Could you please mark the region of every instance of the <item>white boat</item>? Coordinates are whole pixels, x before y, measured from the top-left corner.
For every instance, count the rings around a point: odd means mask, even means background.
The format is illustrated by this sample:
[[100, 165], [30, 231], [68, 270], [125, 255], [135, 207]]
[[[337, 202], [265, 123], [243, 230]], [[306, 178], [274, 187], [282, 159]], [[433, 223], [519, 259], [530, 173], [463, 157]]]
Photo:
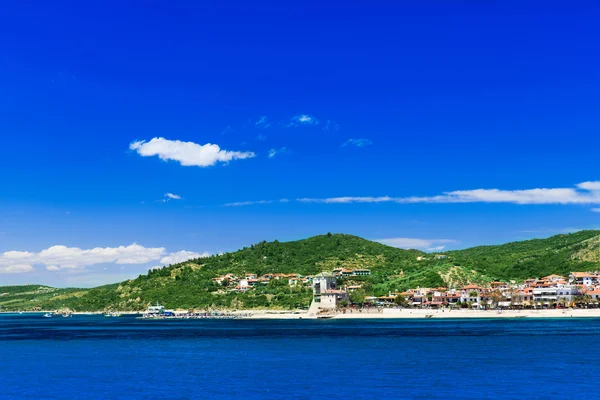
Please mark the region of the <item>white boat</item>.
[[47, 313], [43, 315], [43, 318], [52, 318], [54, 315], [51, 313]]
[[156, 306], [149, 306], [143, 315], [143, 318], [150, 318], [162, 316], [166, 313], [165, 312], [164, 306], [160, 305], [159, 306], [158, 302]]
[[121, 315], [121, 313], [115, 312], [109, 312], [104, 315], [106, 317], [120, 317]]

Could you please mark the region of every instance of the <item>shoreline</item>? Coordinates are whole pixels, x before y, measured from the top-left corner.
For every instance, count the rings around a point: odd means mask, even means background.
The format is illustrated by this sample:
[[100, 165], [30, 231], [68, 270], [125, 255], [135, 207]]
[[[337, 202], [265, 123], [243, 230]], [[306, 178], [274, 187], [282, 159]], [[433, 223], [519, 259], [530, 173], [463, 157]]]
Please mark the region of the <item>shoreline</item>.
[[507, 310], [498, 312], [497, 310], [437, 310], [415, 309], [382, 309], [384, 310], [367, 311], [339, 312], [328, 314], [317, 315], [306, 313], [282, 313], [247, 311], [250, 315], [244, 319], [342, 319], [346, 320], [359, 319], [495, 319], [499, 318], [510, 319], [517, 319], [564, 318], [600, 318], [600, 309], [575, 309], [571, 310], [567, 309], [551, 310]]
[[[495, 319], [499, 318], [512, 319], [569, 318], [600, 318], [600, 309], [584, 309], [532, 310], [505, 310], [501, 311], [493, 310], [457, 310], [399, 309], [386, 309], [378, 310], [357, 310], [342, 312], [326, 313], [317, 315], [306, 311], [247, 310], [228, 311], [224, 310], [214, 312], [230, 315], [240, 320], [274, 320], [305, 319], [336, 319], [340, 320], [363, 319]], [[56, 313], [56, 311], [31, 311], [17, 312], [1, 311], [0, 315], [14, 314], [31, 315], [50, 313]], [[73, 312], [72, 315], [90, 316], [97, 315], [104, 315], [104, 312]], [[141, 316], [143, 312], [124, 311], [118, 312], [124, 316]], [[175, 317], [167, 319], [181, 319]]]

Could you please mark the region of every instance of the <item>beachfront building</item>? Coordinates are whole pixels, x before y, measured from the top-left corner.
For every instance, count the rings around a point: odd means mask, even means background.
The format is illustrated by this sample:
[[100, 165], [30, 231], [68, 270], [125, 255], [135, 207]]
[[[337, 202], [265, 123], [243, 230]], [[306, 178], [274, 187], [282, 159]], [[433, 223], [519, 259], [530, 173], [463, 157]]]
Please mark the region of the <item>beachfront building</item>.
[[585, 295], [589, 296], [591, 299], [596, 300], [600, 300], [600, 288], [595, 288], [595, 289], [585, 292]]
[[320, 298], [318, 307], [322, 309], [334, 309], [342, 305], [346, 305], [346, 306], [350, 303], [349, 296], [347, 292], [343, 290], [330, 289], [328, 290], [322, 290], [320, 294]]
[[313, 301], [309, 310], [309, 312], [317, 313], [324, 310], [331, 310], [350, 303], [349, 298], [349, 293], [345, 290], [338, 290], [336, 286], [337, 278], [332, 273], [326, 272], [322, 272], [312, 277], [313, 293]]
[[461, 290], [461, 303], [471, 303], [475, 306], [479, 305], [481, 301], [481, 297], [484, 292], [483, 288], [476, 285], [471, 284], [471, 285], [464, 286]]
[[551, 287], [541, 287], [533, 289], [533, 299], [536, 304], [547, 304], [545, 305], [557, 303], [558, 299], [558, 288], [554, 287], [550, 288]]
[[557, 290], [558, 288], [558, 302], [562, 299], [569, 303], [573, 301], [579, 296], [581, 295], [580, 290], [577, 286], [573, 285], [558, 285]]
[[323, 292], [336, 289], [336, 277], [332, 274], [328, 272], [321, 272], [313, 277], [312, 281], [313, 287], [313, 300], [316, 304], [321, 302], [321, 295]]
[[461, 299], [461, 294], [455, 290], [453, 289], [452, 289], [442, 294], [443, 303], [446, 305], [454, 305], [458, 303]]

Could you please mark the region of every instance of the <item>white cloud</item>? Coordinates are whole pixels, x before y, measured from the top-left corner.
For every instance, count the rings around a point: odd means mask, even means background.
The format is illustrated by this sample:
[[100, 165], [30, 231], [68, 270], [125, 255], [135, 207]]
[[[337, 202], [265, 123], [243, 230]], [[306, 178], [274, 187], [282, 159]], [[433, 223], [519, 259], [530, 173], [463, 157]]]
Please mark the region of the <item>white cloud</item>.
[[157, 137], [147, 141], [136, 141], [130, 144], [129, 148], [144, 157], [157, 156], [164, 161], [174, 160], [178, 162], [183, 166], [192, 166], [205, 167], [212, 166], [219, 162], [226, 163], [232, 160], [252, 158], [255, 157], [255, 153], [223, 150], [216, 144], [208, 144], [202, 145], [192, 142], [185, 142], [177, 140], [169, 140], [161, 137]]
[[343, 197], [321, 198], [301, 198], [296, 201], [308, 203], [382, 203], [386, 202], [407, 204], [414, 203], [496, 203], [529, 204], [600, 204], [600, 181], [595, 182], [586, 182], [576, 185], [576, 188], [540, 188], [521, 190], [482, 189], [453, 191], [434, 196], [416, 197], [391, 197], [387, 196], [377, 197]]
[[323, 203], [327, 204], [344, 203], [378, 203], [393, 202], [394, 198], [387, 196], [380, 197], [344, 197], [322, 198], [300, 198], [296, 200], [304, 203]]
[[361, 147], [369, 146], [373, 144], [372, 140], [362, 138], [360, 139], [349, 139], [345, 142], [342, 145], [342, 147], [350, 146]]
[[273, 158], [277, 155], [283, 153], [288, 153], [289, 151], [286, 147], [282, 147], [279, 149], [274, 149], [269, 150], [268, 156], [269, 158]]
[[305, 126], [318, 125], [320, 121], [313, 116], [306, 114], [300, 114], [302, 115], [297, 115], [291, 118], [290, 122], [284, 126], [289, 127], [294, 127]]
[[6, 260], [7, 262], [14, 261], [24, 260], [28, 260], [35, 256], [35, 253], [28, 252], [24, 251], [8, 251], [6, 252], [1, 254], [0, 257], [0, 261], [2, 260]]
[[178, 195], [171, 193], [165, 193], [164, 197], [168, 199], [177, 200], [179, 200], [183, 198], [179, 195]]
[[47, 266], [46, 270], [55, 271], [65, 269], [80, 269], [91, 265], [107, 263], [126, 264], [143, 264], [151, 261], [160, 259], [165, 253], [165, 248], [147, 248], [135, 243], [127, 246], [85, 249], [60, 245], [53, 246], [36, 253], [31, 252], [11, 251], [0, 253], [0, 269], [5, 272], [8, 270], [12, 271], [27, 272], [32, 270], [32, 268], [24, 267], [38, 264]]
[[254, 123], [255, 127], [265, 129], [269, 128], [271, 125], [271, 123], [266, 116], [262, 116]]
[[431, 251], [440, 251], [444, 249], [446, 245], [456, 243], [456, 240], [444, 239], [432, 239], [410, 238], [389, 238], [385, 239], [378, 239], [374, 241], [394, 247], [406, 249], [417, 249]]
[[211, 254], [207, 252], [199, 253], [182, 250], [182, 251], [171, 253], [160, 260], [160, 263], [164, 265], [181, 263], [192, 259], [209, 257]]
[[22, 273], [34, 271], [34, 267], [32, 265], [26, 264], [11, 264], [13, 265], [1, 266], [0, 264], [0, 274], [18, 273]]
[[579, 189], [591, 191], [600, 191], [600, 181], [586, 181], [588, 182], [583, 182], [576, 185]]

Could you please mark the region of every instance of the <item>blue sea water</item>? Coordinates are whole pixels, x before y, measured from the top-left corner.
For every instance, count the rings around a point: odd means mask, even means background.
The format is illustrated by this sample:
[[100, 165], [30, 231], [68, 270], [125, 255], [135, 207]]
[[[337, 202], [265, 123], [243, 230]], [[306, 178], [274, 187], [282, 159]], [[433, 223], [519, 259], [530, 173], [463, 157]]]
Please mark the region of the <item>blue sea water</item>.
[[597, 377], [600, 370], [600, 319], [512, 320], [376, 320], [369, 321], [325, 320], [258, 321], [236, 320], [151, 321], [123, 317], [80, 316], [46, 319], [38, 315], [0, 315], [0, 399], [232, 399], [447, 399], [451, 398], [486, 399], [555, 399], [596, 398], [598, 391]]

